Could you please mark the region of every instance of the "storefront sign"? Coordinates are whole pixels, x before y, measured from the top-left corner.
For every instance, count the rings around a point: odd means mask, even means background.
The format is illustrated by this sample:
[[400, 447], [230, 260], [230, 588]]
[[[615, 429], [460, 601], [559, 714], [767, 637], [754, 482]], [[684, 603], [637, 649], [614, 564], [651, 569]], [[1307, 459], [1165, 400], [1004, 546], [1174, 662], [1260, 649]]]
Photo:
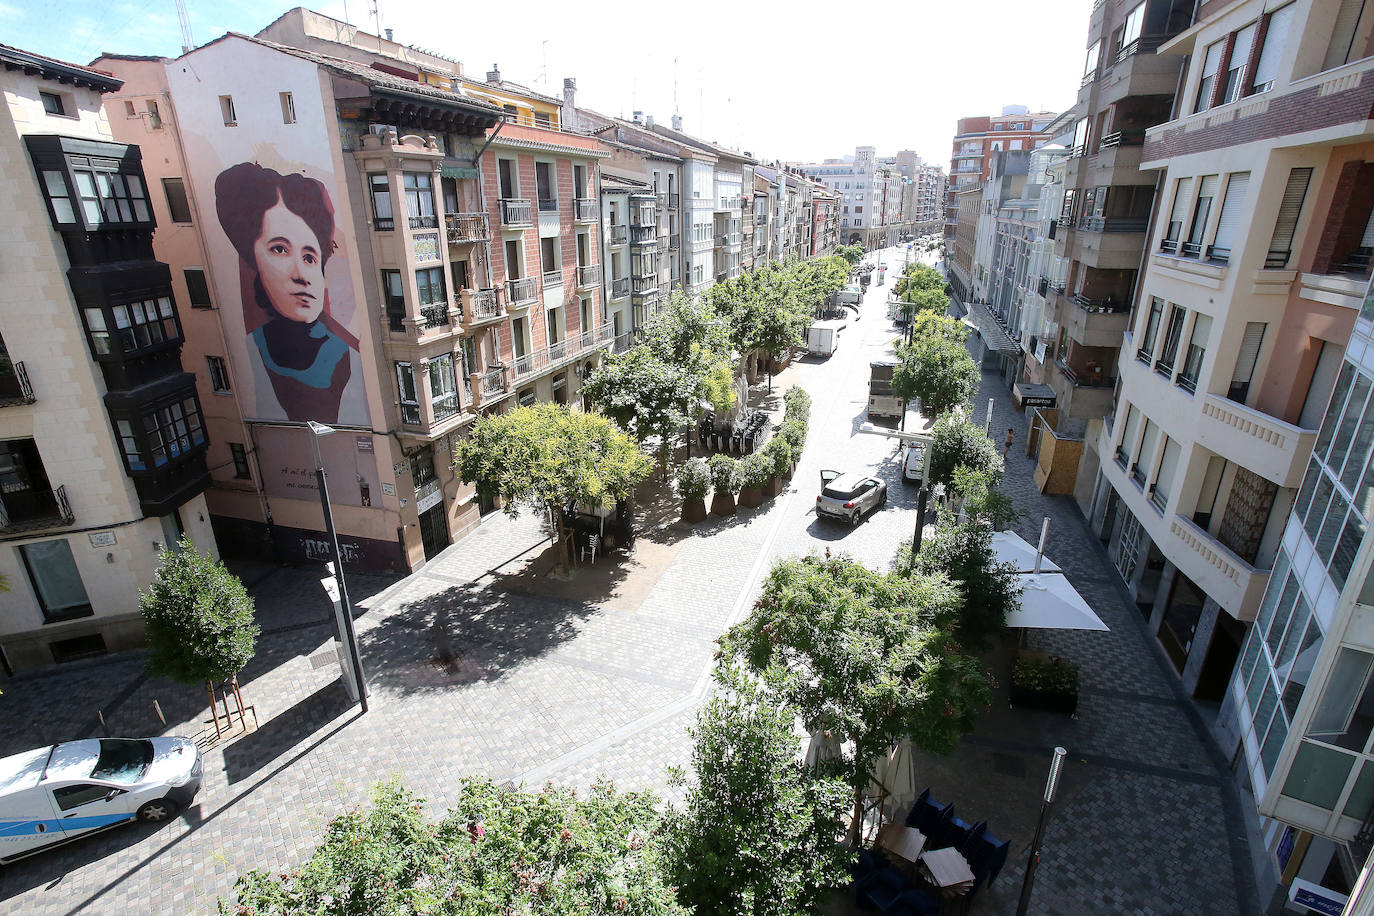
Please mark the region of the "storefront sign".
[[1031, 396], [1023, 398], [1022, 403], [1024, 407], [1037, 407], [1052, 408], [1056, 406], [1057, 400], [1055, 397], [1037, 397]]
[[116, 544], [116, 536], [114, 532], [95, 532], [88, 535], [89, 540], [92, 547], [110, 547]]
[[443, 498], [443, 492], [441, 488], [435, 488], [432, 491], [425, 493], [417, 498], [416, 508], [418, 513], [423, 513], [442, 502]]
[[1275, 852], [1278, 867], [1280, 872], [1284, 871], [1287, 867], [1293, 851], [1296, 837], [1296, 829], [1290, 825], [1286, 827]]
[[1307, 908], [1311, 912], [1336, 916], [1342, 913], [1349, 896], [1331, 890], [1314, 883], [1295, 878], [1289, 889], [1290, 900], [1294, 903]]
[[360, 452], [372, 453], [374, 449], [371, 436], [363, 435], [355, 436], [356, 449]]

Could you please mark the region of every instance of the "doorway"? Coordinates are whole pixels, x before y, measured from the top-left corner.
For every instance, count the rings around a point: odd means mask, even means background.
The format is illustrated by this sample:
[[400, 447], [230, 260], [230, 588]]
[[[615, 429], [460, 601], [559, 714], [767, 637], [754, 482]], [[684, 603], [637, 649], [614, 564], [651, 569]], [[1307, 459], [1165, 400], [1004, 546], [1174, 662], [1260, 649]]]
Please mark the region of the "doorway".
[[1224, 612], [1219, 612], [1211, 641], [1202, 665], [1194, 695], [1197, 700], [1219, 703], [1223, 699], [1245, 636], [1245, 625]]
[[426, 560], [430, 560], [449, 545], [449, 538], [445, 504], [442, 500], [419, 514], [419, 526]]

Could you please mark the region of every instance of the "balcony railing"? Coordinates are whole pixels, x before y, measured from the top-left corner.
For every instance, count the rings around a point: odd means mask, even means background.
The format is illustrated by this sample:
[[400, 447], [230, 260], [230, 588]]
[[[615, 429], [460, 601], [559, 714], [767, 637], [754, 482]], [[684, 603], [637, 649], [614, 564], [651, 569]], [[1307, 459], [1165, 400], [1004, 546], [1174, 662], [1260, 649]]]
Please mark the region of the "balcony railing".
[[601, 277], [601, 269], [600, 265], [588, 265], [577, 267], [577, 281], [578, 287], [583, 289], [592, 287], [600, 283]]
[[553, 269], [542, 272], [542, 281], [543, 285], [546, 290], [552, 287], [561, 286], [563, 282], [563, 277], [561, 268]]
[[520, 226], [531, 225], [533, 220], [533, 211], [531, 201], [527, 199], [500, 199], [500, 206], [502, 226]]
[[1264, 265], [1265, 269], [1283, 269], [1287, 267], [1291, 254], [1291, 250], [1272, 249], [1267, 252], [1266, 260]]
[[636, 295], [645, 295], [657, 291], [657, 281], [656, 274], [651, 273], [643, 276], [637, 276], [633, 278], [632, 292]]
[[1122, 61], [1138, 53], [1152, 53], [1166, 40], [1168, 36], [1148, 35], [1139, 38], [1123, 46], [1117, 56], [1117, 62]]
[[432, 411], [435, 422], [440, 421], [459, 414], [462, 409], [457, 392], [453, 391], [431, 398]]
[[1214, 453], [1242, 465], [1254, 472], [1285, 487], [1298, 486], [1318, 430], [1302, 428], [1256, 409], [1237, 403], [1219, 395], [1208, 393], [1202, 405], [1202, 421], [1197, 427], [1196, 441]]
[[1091, 232], [1144, 232], [1147, 227], [1148, 219], [1144, 217], [1132, 218], [1110, 218], [1093, 216], [1085, 218], [1080, 221], [1079, 228]]
[[413, 216], [408, 217], [409, 229], [435, 229], [438, 225], [438, 215], [430, 214], [431, 215]]
[[1136, 146], [1143, 145], [1145, 137], [1145, 130], [1123, 130], [1106, 135], [1101, 139], [1099, 147], [1103, 149], [1124, 146]]
[[676, 251], [680, 250], [681, 244], [681, 236], [677, 234], [670, 235], [668, 247], [670, 251]]
[[423, 321], [423, 327], [427, 329], [449, 326], [449, 307], [447, 302], [439, 302], [420, 306], [420, 310]]
[[538, 210], [542, 213], [550, 213], [559, 211], [559, 206], [557, 198], [543, 197], [537, 198]]
[[7, 366], [0, 364], [0, 407], [30, 404], [34, 403], [36, 399], [28, 377], [24, 363], [20, 361], [11, 363]]
[[538, 298], [538, 280], [535, 276], [526, 278], [510, 279], [505, 282], [507, 298], [508, 302], [512, 304], [528, 302]]
[[494, 289], [464, 289], [461, 319], [465, 325], [472, 326], [487, 321], [495, 320], [503, 317], [503, 311]]
[[668, 193], [668, 208], [677, 209], [680, 207], [680, 194], [676, 193]]
[[615, 299], [624, 297], [628, 295], [630, 291], [630, 280], [626, 277], [622, 277], [611, 281], [611, 298]]
[[1074, 387], [1093, 388], [1112, 388], [1115, 384], [1115, 378], [1102, 372], [1100, 366], [1096, 372], [1081, 371], [1077, 370], [1062, 360], [1056, 360], [1055, 365], [1060, 372]]
[[1098, 299], [1094, 299], [1079, 293], [1070, 297], [1074, 304], [1085, 311], [1092, 313], [1123, 313], [1129, 310], [1128, 302], [1117, 300], [1114, 296]]
[[633, 345], [633, 335], [629, 333], [625, 333], [615, 338], [612, 351], [618, 354], [628, 351]]
[[490, 368], [480, 376], [481, 393], [485, 396], [505, 391], [506, 387], [504, 367]]
[[445, 223], [447, 234], [447, 239], [450, 244], [457, 244], [486, 241], [489, 237], [489, 222], [487, 213], [461, 213], [445, 215]]
[[657, 239], [657, 227], [651, 225], [647, 226], [636, 226], [630, 227], [631, 231], [631, 243], [635, 245], [651, 245], [656, 243]]
[[574, 200], [574, 217], [576, 221], [583, 222], [593, 222], [597, 221], [599, 214], [596, 200], [592, 198], [579, 198]]
[[64, 485], [52, 490], [25, 490], [6, 493], [0, 498], [0, 531], [7, 533], [69, 525], [74, 523], [74, 515], [68, 502]]
[[628, 226], [624, 224], [618, 224], [607, 227], [609, 245], [625, 245], [628, 241]]
[[604, 324], [599, 328], [585, 332], [575, 338], [566, 338], [540, 350], [518, 356], [513, 366], [514, 376], [519, 377], [547, 368], [579, 353], [584, 349], [610, 339], [611, 335], [611, 325]]

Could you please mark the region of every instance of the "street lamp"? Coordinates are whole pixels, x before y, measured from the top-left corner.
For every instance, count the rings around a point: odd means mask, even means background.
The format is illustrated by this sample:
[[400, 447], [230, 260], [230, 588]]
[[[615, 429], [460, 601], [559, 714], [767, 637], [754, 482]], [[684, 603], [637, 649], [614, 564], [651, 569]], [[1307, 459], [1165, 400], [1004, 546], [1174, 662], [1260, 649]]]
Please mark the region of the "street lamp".
[[[337, 432], [334, 428], [312, 420], [307, 422], [310, 431], [318, 487], [326, 529], [334, 562], [332, 571], [337, 578], [340, 636], [346, 645], [350, 671], [344, 671], [346, 684], [350, 677], [363, 713], [368, 711], [367, 690], [360, 659], [349, 597], [347, 592], [342, 560], [327, 488], [326, 476], [319, 447], [319, 439]], [[329, 580], [325, 579], [327, 589]]]
[[1031, 845], [1029, 858], [1017, 909], [1016, 916], [1026, 916], [1030, 900], [1035, 874], [1040, 858], [1040, 851], [1043, 840], [1047, 815], [1055, 797], [1064, 759], [1068, 751], [1062, 747], [1055, 747], [1048, 776], [1036, 831]]

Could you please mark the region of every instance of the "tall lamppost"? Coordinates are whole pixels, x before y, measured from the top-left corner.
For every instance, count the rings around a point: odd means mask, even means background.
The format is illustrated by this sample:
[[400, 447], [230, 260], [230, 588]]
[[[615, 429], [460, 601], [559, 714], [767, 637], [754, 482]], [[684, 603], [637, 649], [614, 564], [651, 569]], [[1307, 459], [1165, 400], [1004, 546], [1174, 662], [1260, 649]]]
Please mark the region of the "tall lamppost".
[[1055, 747], [1048, 776], [1036, 831], [1031, 845], [1029, 858], [1017, 909], [1017, 916], [1026, 916], [1032, 891], [1035, 873], [1038, 866], [1048, 812], [1054, 800], [1063, 763], [1067, 751], [1062, 747]]
[[333, 428], [312, 420], [308, 422], [315, 465], [317, 483], [328, 537], [334, 561], [334, 571], [337, 581], [341, 636], [348, 652], [351, 674], [362, 713], [368, 712], [367, 690], [359, 654], [350, 601], [347, 592], [343, 564], [327, 489], [326, 475], [323, 465], [318, 440], [337, 431]]

